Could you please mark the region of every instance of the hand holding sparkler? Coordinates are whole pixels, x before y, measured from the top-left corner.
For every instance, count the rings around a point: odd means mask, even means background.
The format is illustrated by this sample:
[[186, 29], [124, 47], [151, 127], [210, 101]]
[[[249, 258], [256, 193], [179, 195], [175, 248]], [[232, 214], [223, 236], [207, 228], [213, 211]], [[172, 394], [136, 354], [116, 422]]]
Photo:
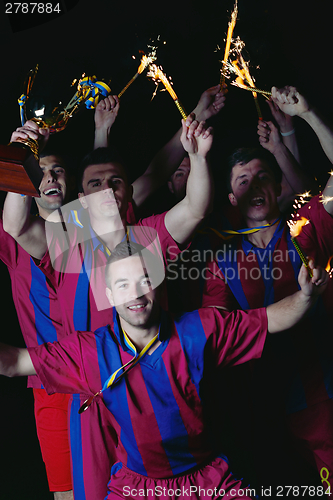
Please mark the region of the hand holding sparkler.
[[[324, 269], [318, 266], [316, 268], [313, 259], [309, 259], [307, 266], [303, 263], [298, 276], [298, 281], [303, 295], [314, 298], [323, 293], [329, 280], [329, 275]], [[309, 274], [309, 268], [312, 271]]]
[[310, 106], [306, 100], [298, 91], [295, 87], [290, 86], [286, 86], [278, 90], [276, 87], [272, 87], [272, 99], [275, 104], [285, 113], [291, 116], [300, 116], [310, 110]]
[[115, 95], [113, 96], [109, 95], [104, 99], [99, 102], [95, 109], [94, 119], [95, 123], [95, 130], [94, 149], [101, 147], [108, 147], [108, 140], [111, 128], [115, 121], [119, 110], [119, 98]]
[[258, 125], [258, 129], [257, 129], [259, 137], [259, 141], [260, 145], [269, 151], [274, 155], [276, 150], [282, 143], [280, 135], [278, 130], [276, 126], [271, 121], [267, 121], [259, 120]]
[[201, 157], [206, 158], [208, 153], [211, 148], [213, 140], [213, 131], [212, 127], [207, 127], [205, 121], [199, 122], [194, 119], [194, 115], [190, 114], [186, 121], [182, 119], [182, 128], [181, 141], [184, 148], [188, 153], [190, 155], [196, 155]]
[[197, 120], [200, 121], [206, 120], [219, 113], [222, 108], [224, 107], [226, 98], [225, 94], [228, 92], [225, 83], [223, 89], [218, 85], [210, 88], [203, 92], [197, 105], [193, 111], [195, 114]]

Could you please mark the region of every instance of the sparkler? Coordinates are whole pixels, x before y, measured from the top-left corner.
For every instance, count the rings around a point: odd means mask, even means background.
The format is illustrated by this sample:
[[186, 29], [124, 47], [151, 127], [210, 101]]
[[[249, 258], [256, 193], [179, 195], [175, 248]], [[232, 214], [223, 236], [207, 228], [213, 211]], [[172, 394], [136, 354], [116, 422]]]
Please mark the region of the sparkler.
[[118, 95], [119, 99], [129, 87], [136, 79], [147, 67], [151, 63], [156, 60], [156, 47], [153, 47], [153, 48], [152, 52], [147, 55], [143, 54], [141, 61], [136, 73]]
[[231, 19], [228, 25], [228, 29], [225, 48], [224, 58], [222, 62], [222, 68], [221, 72], [220, 85], [221, 89], [222, 89], [225, 82], [225, 70], [227, 63], [229, 55], [232, 36], [236, 22], [237, 18], [238, 11], [237, 0], [236, 0], [235, 4], [234, 9], [231, 15]]
[[154, 64], [149, 65], [149, 71], [146, 75], [154, 80], [153, 81], [162, 83], [174, 101], [180, 113], [184, 120], [188, 117], [185, 111], [180, 103], [178, 98], [170, 82], [160, 67], [159, 67]]
[[290, 229], [291, 239], [293, 243], [295, 248], [299, 255], [303, 263], [307, 269], [310, 277], [312, 278], [313, 276], [312, 270], [309, 266], [309, 262], [306, 256], [296, 240], [296, 237], [301, 233], [302, 229], [305, 225], [309, 223], [309, 220], [304, 217], [302, 217], [297, 221], [288, 221], [288, 225]]
[[[251, 76], [248, 65], [245, 61], [241, 53], [238, 53], [238, 58], [231, 62], [233, 70], [237, 74], [237, 78], [233, 84], [237, 86], [244, 88], [244, 80], [246, 80], [250, 86], [253, 96], [259, 119], [261, 120], [263, 119], [261, 111], [258, 101], [257, 91], [256, 93], [255, 88], [254, 82]], [[241, 67], [238, 66], [240, 62]]]

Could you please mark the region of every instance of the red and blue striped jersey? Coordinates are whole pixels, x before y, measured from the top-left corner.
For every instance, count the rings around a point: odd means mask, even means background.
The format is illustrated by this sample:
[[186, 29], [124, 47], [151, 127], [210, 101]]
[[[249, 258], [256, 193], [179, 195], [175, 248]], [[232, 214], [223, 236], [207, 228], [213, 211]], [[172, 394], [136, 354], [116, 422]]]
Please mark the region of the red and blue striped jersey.
[[[47, 223], [47, 233], [49, 244], [49, 251], [42, 260], [40, 266], [48, 274], [52, 268], [52, 278], [55, 282], [61, 311], [64, 330], [68, 333], [78, 330], [94, 330], [110, 322], [112, 318], [112, 309], [106, 298], [104, 268], [110, 252], [94, 232], [87, 221], [83, 221], [79, 210], [74, 213], [73, 222], [65, 225], [58, 223]], [[93, 500], [104, 497], [107, 493], [106, 487], [111, 467], [115, 460], [115, 434], [109, 413], [103, 404], [93, 404], [89, 411], [79, 415], [78, 410], [82, 403], [90, 395], [78, 388], [73, 397], [70, 408], [70, 439], [73, 469], [73, 487], [75, 494], [81, 500]], [[178, 246], [167, 231], [164, 222], [165, 214], [145, 218], [135, 225], [129, 227], [129, 237], [163, 256], [165, 262], [179, 252]]]
[[[265, 249], [254, 247], [245, 237], [237, 236], [223, 246], [215, 259], [210, 264], [204, 291], [203, 306], [220, 306], [229, 308], [234, 300], [234, 308], [251, 309], [269, 305], [299, 290], [298, 277], [301, 261], [292, 242], [288, 226], [281, 220], [272, 239]], [[279, 369], [280, 384], [283, 388], [287, 413], [292, 413], [333, 397], [333, 339], [327, 326], [332, 324], [333, 316], [332, 300], [333, 296], [333, 280], [330, 280], [328, 286], [306, 318], [285, 335], [269, 340], [267, 354], [272, 356]], [[298, 211], [299, 217], [303, 216], [310, 221], [303, 229], [297, 240], [306, 255], [314, 257], [316, 263], [325, 268], [333, 252], [333, 219], [326, 211], [319, 197], [315, 197]]]
[[[135, 366], [115, 385], [103, 391], [104, 403], [111, 413], [118, 436], [117, 458], [134, 471], [145, 476], [162, 478], [182, 473], [202, 463], [212, 455], [214, 447], [209, 438], [204, 422], [201, 387], [206, 364], [217, 369], [240, 364], [260, 356], [265, 342], [267, 330], [267, 315], [265, 309], [248, 311], [220, 312], [212, 307], [188, 313], [175, 319], [163, 312], [159, 333], [160, 344], [152, 354], [143, 356]], [[49, 344], [29, 350], [34, 365], [48, 392], [83, 392], [92, 395], [99, 391], [112, 373], [133, 357], [133, 351], [126, 342], [116, 317], [113, 317], [113, 331], [109, 326], [100, 328], [95, 332], [76, 332], [59, 343]], [[100, 424], [97, 420], [91, 431]]]
[[[62, 314], [63, 323], [65, 331], [70, 332], [78, 330], [94, 330], [109, 322], [111, 307], [106, 296], [104, 269], [111, 252], [98, 237], [91, 227], [88, 221], [84, 224], [80, 220], [78, 212], [75, 216], [75, 222], [64, 225], [49, 223], [46, 228], [49, 250], [41, 261], [40, 266], [43, 270], [52, 268]], [[136, 225], [127, 227], [129, 239], [146, 247], [153, 253], [160, 255], [166, 267], [169, 260], [175, 258], [180, 251], [179, 247], [165, 227], [165, 213], [140, 220]]]
[[[48, 342], [52, 342], [61, 339], [65, 334], [62, 324], [61, 312], [57, 300], [56, 291], [50, 279], [36, 266], [34, 261], [26, 251], [5, 231], [1, 219], [0, 224], [0, 258], [7, 267], [11, 278], [13, 300], [16, 310], [23, 337], [27, 347], [33, 347]], [[28, 387], [41, 388], [41, 383], [37, 376], [30, 376], [28, 379]]]

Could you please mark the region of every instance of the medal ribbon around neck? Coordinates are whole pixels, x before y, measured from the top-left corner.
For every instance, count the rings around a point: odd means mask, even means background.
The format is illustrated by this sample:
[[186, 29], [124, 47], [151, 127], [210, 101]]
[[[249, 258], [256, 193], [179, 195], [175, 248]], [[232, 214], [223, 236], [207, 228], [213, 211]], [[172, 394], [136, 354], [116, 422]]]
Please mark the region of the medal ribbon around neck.
[[263, 229], [270, 227], [274, 225], [280, 220], [281, 220], [281, 216], [274, 221], [274, 222], [252, 228], [246, 228], [238, 230], [224, 230], [219, 231], [216, 229], [212, 227], [207, 228], [207, 230], [199, 231], [198, 232], [202, 234], [207, 234], [209, 229], [211, 230], [220, 237], [225, 240], [231, 239], [234, 235], [243, 235], [255, 233]]
[[[104, 384], [102, 389], [95, 394], [89, 397], [81, 406], [78, 412], [80, 414], [87, 410], [93, 401], [95, 397], [101, 394], [105, 390], [109, 388], [120, 380], [132, 367], [136, 365], [141, 358], [145, 355], [152, 346], [158, 339], [158, 332], [146, 345], [138, 354], [136, 348], [129, 338], [124, 330], [122, 330], [124, 335], [125, 342], [134, 352], [134, 357], [125, 364], [119, 368], [108, 378]], [[117, 376], [120, 370], [125, 370]]]

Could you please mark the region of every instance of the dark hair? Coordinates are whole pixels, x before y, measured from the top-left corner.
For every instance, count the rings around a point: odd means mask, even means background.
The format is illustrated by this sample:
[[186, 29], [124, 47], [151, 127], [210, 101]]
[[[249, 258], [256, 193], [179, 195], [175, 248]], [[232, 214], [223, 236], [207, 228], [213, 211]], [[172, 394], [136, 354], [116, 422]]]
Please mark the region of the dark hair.
[[246, 164], [254, 159], [258, 159], [264, 161], [272, 172], [277, 183], [280, 183], [282, 179], [282, 172], [280, 168], [273, 155], [268, 151], [262, 148], [237, 148], [228, 158], [226, 164], [226, 181], [227, 185], [228, 193], [232, 193], [231, 180], [233, 167], [237, 164]]
[[55, 156], [62, 159], [64, 167], [69, 176], [70, 175], [74, 175], [77, 168], [77, 159], [66, 152], [62, 151], [61, 149], [55, 148], [54, 149], [46, 147], [40, 155], [40, 158], [44, 158], [50, 156]]
[[162, 259], [154, 254], [144, 246], [135, 242], [126, 240], [118, 244], [111, 253], [110, 257], [109, 257], [105, 267], [105, 281], [108, 288], [110, 288], [109, 270], [110, 266], [114, 263], [132, 256], [136, 256], [141, 258], [144, 264], [149, 262], [154, 273], [156, 269], [157, 273], [162, 266], [164, 267]]
[[123, 168], [126, 176], [126, 180], [128, 180], [128, 172], [123, 160], [123, 159], [115, 148], [107, 147], [102, 147], [94, 150], [87, 154], [83, 159], [77, 171], [77, 182], [78, 192], [83, 192], [83, 188], [82, 184], [84, 173], [87, 168], [92, 165], [96, 165], [108, 163], [119, 163]]

